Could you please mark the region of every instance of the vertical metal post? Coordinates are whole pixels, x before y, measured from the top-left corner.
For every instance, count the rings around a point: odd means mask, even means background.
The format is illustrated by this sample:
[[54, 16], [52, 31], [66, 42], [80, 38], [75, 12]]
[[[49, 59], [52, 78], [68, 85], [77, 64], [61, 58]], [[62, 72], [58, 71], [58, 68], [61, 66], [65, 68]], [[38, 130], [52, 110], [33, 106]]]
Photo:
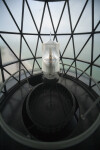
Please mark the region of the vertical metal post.
[[[2, 81], [5, 82], [4, 71], [3, 70], [2, 61], [1, 48], [0, 49], [0, 65], [2, 78]], [[6, 84], [4, 87], [4, 92], [6, 93], [7, 92], [6, 88]]]
[[[92, 37], [91, 50], [91, 63], [90, 72], [90, 76], [92, 76], [92, 69], [93, 71], [92, 67], [93, 68], [92, 64], [93, 66], [93, 61], [94, 47], [94, 0], [92, 0], [91, 4], [92, 10]], [[91, 87], [91, 78], [89, 82], [89, 87]]]
[[21, 24], [21, 28], [20, 35], [21, 33], [20, 38], [20, 47], [19, 60], [19, 83], [21, 79], [21, 70], [20, 72], [21, 68], [21, 59], [22, 45], [22, 38], [23, 34], [22, 36], [23, 29], [23, 25], [24, 13], [24, 8], [25, 0], [23, 0], [22, 5], [22, 13]]
[[69, 1], [67, 1], [68, 11], [70, 24], [71, 32], [72, 42], [73, 46], [73, 50], [75, 63], [75, 67], [76, 79], [77, 77], [77, 71], [76, 67], [77, 69], [76, 60], [75, 47], [73, 33], [72, 26], [71, 15], [70, 10]]
[[42, 19], [41, 17], [40, 28], [39, 29], [37, 42], [35, 53], [35, 58], [33, 64], [32, 71], [32, 75], [33, 73], [35, 64], [37, 51], [38, 47], [40, 34], [41, 30], [44, 17], [45, 10], [46, 6], [46, 1], [43, 8]]

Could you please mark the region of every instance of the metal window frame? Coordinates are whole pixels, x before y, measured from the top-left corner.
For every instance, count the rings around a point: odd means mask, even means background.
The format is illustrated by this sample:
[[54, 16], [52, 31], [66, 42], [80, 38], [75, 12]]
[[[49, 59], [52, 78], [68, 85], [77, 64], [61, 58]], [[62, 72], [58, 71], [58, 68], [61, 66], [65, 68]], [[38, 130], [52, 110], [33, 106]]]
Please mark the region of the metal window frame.
[[[21, 30], [20, 28], [10, 9], [5, 0], [2, 0], [2, 1], [11, 17], [15, 25], [18, 30], [18, 32], [12, 32], [4, 31], [0, 31], [0, 39], [3, 40], [3, 41], [12, 53], [13, 53], [17, 60], [13, 62], [10, 62], [6, 64], [2, 64], [2, 59], [1, 57], [0, 65], [2, 77], [3, 82], [5, 81], [4, 72], [5, 71], [10, 75], [11, 73], [7, 71], [5, 67], [19, 62], [19, 69], [20, 71], [22, 65], [26, 71], [31, 75], [31, 74], [28, 70], [23, 63], [24, 61], [33, 60], [32, 73], [33, 75], [34, 71], [34, 67], [36, 62], [38, 66], [40, 70], [41, 69], [40, 65], [38, 61], [38, 60], [42, 58], [37, 56], [37, 52], [39, 43], [40, 40], [42, 44], [43, 42], [41, 35], [42, 36], [49, 36], [49, 34], [41, 33], [42, 26], [45, 12], [46, 5], [48, 10], [53, 30], [54, 33], [50, 34], [55, 37], [52, 39], [58, 41], [57, 37], [60, 36], [67, 35], [65, 36], [70, 35], [69, 39], [61, 55], [61, 52], [60, 55], [60, 59], [62, 63], [63, 69], [64, 74], [66, 74], [71, 68], [74, 63], [75, 63], [75, 68], [77, 68], [77, 61], [85, 63], [89, 65], [84, 71], [86, 71], [89, 67], [90, 69], [90, 76], [92, 76], [93, 68], [93, 66], [100, 68], [100, 65], [94, 63], [98, 59], [100, 59], [100, 54], [97, 56], [95, 60], [93, 60], [94, 48], [94, 35], [96, 34], [100, 34], [100, 31], [96, 31], [97, 28], [100, 24], [100, 19], [98, 22], [96, 26], [94, 28], [94, 0], [91, 0], [91, 9], [92, 23], [91, 21], [92, 30], [89, 32], [80, 32], [75, 33], [76, 28], [80, 21], [87, 5], [89, 0], [86, 0], [82, 9], [75, 25], [73, 29], [72, 27], [72, 23], [70, 7], [70, 2], [69, 0], [65, 0], [64, 3], [61, 13], [59, 17], [58, 23], [56, 29], [54, 26], [54, 21], [52, 18], [51, 10], [50, 9], [49, 5], [50, 1], [43, 1], [44, 5], [39, 29], [38, 28], [30, 7], [28, 0], [22, 0], [22, 5], [21, 24]], [[28, 9], [33, 22], [36, 29], [37, 33], [27, 33], [23, 32], [23, 28], [24, 14], [25, 5], [26, 5]], [[4, 38], [3, 35], [6, 34], [20, 35], [20, 48], [19, 57], [15, 54], [13, 50]], [[68, 11], [71, 33], [58, 33], [58, 29], [60, 25], [64, 11], [67, 6]], [[82, 47], [77, 55], [77, 57], [75, 51], [74, 35], [85, 35], [88, 34], [89, 36], [89, 37]], [[79, 60], [78, 57], [82, 52], [85, 47], [89, 41], [91, 38], [91, 62], [88, 62], [83, 60]], [[29, 45], [25, 37], [25, 35], [36, 35], [37, 37], [37, 42], [34, 54], [33, 54], [32, 50]], [[32, 55], [32, 57], [23, 59], [21, 58], [22, 48], [22, 40], [24, 40], [25, 44], [26, 44], [28, 49]], [[70, 58], [64, 57], [64, 54], [69, 44], [71, 39], [72, 39], [72, 43], [73, 49], [74, 58]], [[66, 72], [64, 68], [63, 61], [65, 59], [73, 60], [69, 68], [68, 68]], [[96, 85], [91, 85], [91, 78], [89, 81], [89, 87], [91, 87], [91, 88]], [[15, 78], [13, 78], [19, 82], [20, 80], [21, 75], [19, 72], [19, 80], [18, 80]], [[77, 69], [75, 69], [76, 79], [77, 77]], [[81, 73], [79, 77], [78, 75], [78, 80], [82, 75]], [[6, 85], [5, 87], [5, 92], [6, 90]], [[35, 2], [34, 0], [33, 2]], [[99, 80], [98, 82], [100, 82]]]

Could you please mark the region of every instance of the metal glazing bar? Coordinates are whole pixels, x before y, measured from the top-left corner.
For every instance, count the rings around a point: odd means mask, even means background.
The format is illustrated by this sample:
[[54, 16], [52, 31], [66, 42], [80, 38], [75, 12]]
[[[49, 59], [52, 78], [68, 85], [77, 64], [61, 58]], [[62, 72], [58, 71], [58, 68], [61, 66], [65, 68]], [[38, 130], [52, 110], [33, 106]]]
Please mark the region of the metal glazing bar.
[[52, 17], [51, 13], [48, 2], [47, 1], [47, 5], [48, 9], [51, 22], [53, 28], [54, 34], [54, 36], [56, 32], [55, 29]]
[[[86, 74], [89, 78], [91, 78], [94, 83], [95, 83], [99, 90], [100, 92], [100, 87], [96, 81], [96, 80], [91, 77], [91, 76], [86, 73], [87, 72], [82, 70], [78, 68], [76, 69], [82, 72], [82, 74]], [[65, 64], [63, 65], [69, 66], [71, 65]], [[72, 68], [75, 68], [73, 65]], [[100, 97], [100, 94], [99, 95]]]
[[[23, 37], [23, 38], [26, 44], [32, 55], [35, 60], [35, 57], [31, 49], [24, 36]], [[36, 62], [40, 69], [40, 66], [37, 60], [36, 61]], [[22, 59], [21, 58], [21, 60], [22, 60]]]
[[6, 0], [2, 0], [7, 9], [13, 20], [15, 24], [19, 31], [20, 33], [20, 29], [17, 23], [10, 10], [6, 2], [4, 1]]
[[20, 33], [18, 32], [12, 32], [4, 31], [0, 31], [1, 34], [16, 34], [20, 35]]
[[[23, 17], [21, 20], [21, 31], [17, 23], [10, 10], [6, 2], [4, 1], [6, 0], [3, 0], [4, 3], [11, 16], [13, 20], [16, 25], [17, 29], [18, 28], [20, 36], [21, 34], [21, 38], [22, 38], [22, 36], [25, 42], [26, 43], [25, 39], [23, 35], [22, 28], [23, 24], [22, 20], [23, 22]], [[23, 16], [24, 18], [24, 7], [22, 5], [22, 10]], [[36, 59], [36, 61], [39, 67], [40, 69], [40, 66], [38, 62], [37, 61]], [[21, 40], [20, 38], [20, 43], [22, 43], [22, 40], [21, 42], [22, 39]], [[24, 2], [26, 1], [24, 0], [23, 0]], [[11, 33], [11, 32], [10, 31], [10, 33]], [[20, 46], [21, 48], [21, 45]], [[20, 65], [20, 64], [19, 63], [19, 65]], [[20, 77], [19, 76], [19, 78], [20, 78]]]
[[[2, 63], [2, 59], [1, 48], [0, 49], [0, 65], [2, 78], [2, 81], [5, 82], [4, 71], [3, 70]], [[6, 94], [6, 84], [4, 87], [4, 91]]]
[[[100, 87], [96, 81], [96, 80], [91, 77], [91, 76], [86, 73], [86, 70], [85, 72], [82, 70], [78, 68], [76, 69], [82, 72], [82, 74], [86, 74], [89, 78], [91, 78], [94, 83], [95, 83], [99, 90], [100, 92]], [[65, 64], [63, 65], [69, 66], [71, 65]], [[75, 68], [73, 65], [72, 68]], [[99, 95], [100, 97], [100, 94]]]
[[[92, 6], [91, 5], [92, 9], [92, 37], [91, 50], [91, 63], [90, 72], [90, 76], [92, 76], [92, 64], [93, 60], [94, 48], [94, 0], [92, 0], [91, 4]], [[89, 87], [91, 87], [91, 78], [89, 82]]]
[[[35, 57], [37, 52], [39, 41], [39, 35], [38, 37], [36, 46], [35, 55]], [[36, 58], [35, 58], [33, 62], [32, 73], [33, 75], [33, 72], [35, 64]]]
[[21, 67], [21, 62], [20, 64], [21, 59], [22, 45], [22, 38], [23, 26], [24, 14], [24, 10], [25, 0], [23, 0], [22, 3], [22, 10], [21, 23], [21, 29], [20, 42], [20, 47], [19, 60], [20, 60], [19, 63], [19, 81], [20, 83], [21, 73], [20, 74]]
[[57, 32], [62, 18], [63, 13], [65, 9], [65, 7], [67, 2], [65, 1], [61, 14], [59, 19], [57, 27], [55, 33], [55, 35], [53, 41], [55, 39], [56, 35]]
[[16, 61], [4, 64], [1, 65], [4, 67], [14, 64], [20, 62], [18, 60]]
[[[94, 84], [90, 87], [92, 88], [97, 85], [95, 84]], [[99, 81], [96, 83], [100, 84], [100, 81]]]
[[66, 57], [62, 57], [62, 59], [67, 59], [74, 60], [74, 58]]
[[[81, 118], [83, 119], [87, 118], [86, 117], [90, 112], [96, 105], [96, 104], [100, 102], [100, 93], [99, 96], [95, 101], [88, 109], [84, 114], [81, 114]], [[91, 79], [96, 85], [100, 92], [100, 87], [98, 83], [97, 83], [95, 79], [94, 79], [89, 75], [86, 73], [86, 70], [85, 72], [82, 70], [78, 68], [76, 69], [82, 72], [83, 75], [83, 73], [87, 75], [89, 78], [90, 79], [91, 77]], [[69, 66], [71, 65], [65, 64], [63, 64]], [[75, 68], [73, 65], [72, 68]]]
[[[37, 35], [44, 36], [51, 36], [49, 35], [51, 34], [39, 33], [26, 33], [25, 32], [21, 34], [24, 36], [25, 35], [36, 35], [39, 36]], [[1, 34], [16, 34], [20, 35], [21, 33], [19, 32], [10, 32], [4, 31], [0, 31]], [[78, 33], [73, 33], [73, 35], [83, 35], [86, 34], [84, 35], [88, 34], [90, 35], [91, 34], [93, 33], [91, 32], [76, 32]], [[71, 33], [56, 33], [56, 37], [57, 36], [67, 35], [71, 35]], [[100, 34], [100, 31], [94, 31], [94, 34]], [[55, 36], [55, 34], [52, 33], [51, 35], [54, 36]]]
[[[8, 44], [2, 36], [1, 37], [1, 38], [7, 46], [12, 53], [13, 53], [16, 58], [17, 58], [18, 62], [20, 61], [20, 62], [30, 75], [32, 75], [30, 73], [21, 61], [20, 59], [19, 61], [19, 58], [17, 56]], [[11, 63], [10, 62], [10, 64], [11, 64]]]
[[[89, 67], [90, 69], [91, 63], [84, 71], [84, 72], [82, 72], [80, 76], [77, 78], [79, 78], [84, 74], [82, 73], [86, 72]], [[94, 63], [100, 56], [100, 55], [98, 56], [97, 57], [92, 63], [93, 65]]]
[[71, 16], [70, 11], [69, 1], [68, 0], [67, 4], [69, 17], [70, 25], [72, 37], [73, 50], [75, 63], [75, 67], [76, 79], [77, 77], [77, 70], [76, 67], [77, 69], [76, 60], [75, 57], [76, 59], [75, 48], [74, 39], [73, 35], [72, 26]]
[[11, 77], [11, 74], [13, 78], [18, 82], [20, 81], [18, 80], [9, 72], [4, 68], [3, 68]]
[[[73, 30], [72, 32], [73, 34], [80, 20], [85, 9], [87, 5], [88, 1], [89, 0], [87, 0], [85, 4], [86, 5], [84, 5], [79, 17]], [[63, 56], [68, 45], [71, 39], [72, 35], [71, 35], [68, 41], [66, 46], [65, 47], [64, 52], [63, 50], [62, 56]]]
[[[76, 57], [76, 58], [77, 60], [77, 58], [80, 54], [88, 42], [92, 36], [92, 32], [91, 34], [81, 49]], [[67, 73], [75, 61], [75, 60], [74, 60], [66, 72]], [[96, 30], [99, 24], [99, 21], [94, 29], [95, 30]]]
[[[0, 94], [2, 90], [11, 77], [12, 77], [20, 71], [18, 71], [14, 73], [7, 79], [5, 81], [1, 86], [0, 89]], [[24, 69], [19, 70], [22, 71], [23, 71], [25, 75], [27, 82], [29, 85], [29, 91], [31, 89], [28, 79], [28, 78]], [[0, 101], [1, 104], [3, 102], [1, 101]]]
[[[52, 17], [51, 13], [48, 2], [47, 4], [47, 8], [48, 7], [49, 14], [51, 21], [54, 33], [55, 33], [54, 36], [55, 36], [57, 43], [58, 41], [58, 39], [57, 38], [55, 29]], [[60, 59], [62, 63], [64, 74], [65, 72], [65, 71], [62, 59], [61, 55], [61, 51], [60, 54]], [[60, 50], [59, 49], [59, 51], [60, 51]]]
[[34, 18], [31, 10], [29, 4], [27, 0], [25, 0], [30, 13], [32, 19], [34, 24], [39, 36], [42, 43], [43, 43], [43, 41], [40, 35], [40, 31], [39, 33], [38, 28], [37, 26]]
[[[42, 16], [40, 24], [39, 33], [41, 32], [42, 25], [44, 16], [46, 5], [46, 1], [44, 4]], [[36, 57], [38, 45], [39, 43], [39, 36], [38, 34], [37, 44], [36, 44], [35, 57]], [[36, 59], [35, 59], [33, 63], [32, 71], [32, 75], [33, 73], [34, 67]]]
[[12, 49], [10, 47], [1, 34], [1, 38], [5, 44], [6, 44], [9, 49], [14, 55], [18, 60], [19, 60], [19, 59]]

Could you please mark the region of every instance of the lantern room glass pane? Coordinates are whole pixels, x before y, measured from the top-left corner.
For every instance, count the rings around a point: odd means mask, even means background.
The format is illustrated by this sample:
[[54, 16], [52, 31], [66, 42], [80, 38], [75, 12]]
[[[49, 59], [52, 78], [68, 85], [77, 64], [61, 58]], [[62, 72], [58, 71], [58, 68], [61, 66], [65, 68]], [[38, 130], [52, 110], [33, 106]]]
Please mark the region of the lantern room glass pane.
[[68, 10], [67, 6], [66, 6], [63, 13], [60, 24], [59, 23], [59, 27], [57, 33], [71, 33], [70, 23], [69, 18]]
[[93, 66], [92, 76], [96, 81], [100, 81], [100, 68], [99, 68], [95, 66]]
[[39, 31], [40, 25], [40, 24], [42, 16], [44, 4], [44, 2], [40, 1], [35, 1], [29, 0], [27, 1], [29, 5], [33, 16], [35, 20], [36, 24], [38, 28]]
[[22, 44], [21, 55], [21, 59], [33, 58], [33, 56], [31, 52], [24, 39], [22, 39]]
[[62, 1], [59, 2], [55, 2], [53, 3], [49, 2], [50, 11], [52, 16], [52, 18], [54, 25], [54, 26], [56, 30], [60, 17], [64, 4], [64, 2]]
[[[10, 75], [11, 73], [12, 74], [18, 71], [19, 69], [19, 63], [14, 63], [16, 64], [7, 65], [9, 66], [4, 67], [10, 74], [8, 74], [5, 70], [4, 76], [5, 74], [5, 79], [7, 79]], [[18, 75], [19, 74], [15, 74], [14, 76], [17, 77], [18, 80]]]
[[5, 64], [13, 62], [18, 61], [18, 60], [14, 54], [13, 53], [4, 42], [0, 39], [0, 45], [2, 58], [2, 64]]
[[15, 0], [17, 1], [13, 0], [6, 0], [6, 2], [9, 8], [17, 23], [20, 28], [21, 28], [21, 21], [22, 7], [22, 0]]
[[79, 0], [74, 1], [76, 0], [70, 0], [69, 2], [71, 15], [72, 23], [73, 30], [75, 26], [81, 12], [84, 6], [85, 2], [84, 0], [81, 1]]
[[24, 14], [23, 27], [23, 32], [26, 33], [37, 33], [37, 31], [33, 21], [30, 13], [26, 3], [25, 2]]
[[66, 57], [70, 58], [74, 58], [73, 48], [72, 39], [71, 39], [67, 47], [63, 56]]
[[[7, 79], [11, 76], [9, 75], [12, 74], [18, 71], [19, 69], [19, 63], [14, 63], [16, 64], [9, 65], [5, 67], [3, 68], [5, 68], [4, 72], [4, 76], [6, 80]], [[15, 80], [12, 76], [8, 81], [6, 85], [7, 90], [14, 86], [17, 82], [18, 83], [19, 82]], [[19, 80], [19, 72], [14, 75], [14, 76], [17, 80]]]
[[91, 45], [92, 41], [91, 38], [83, 49], [80, 54], [77, 58], [77, 59], [89, 62], [91, 62]]
[[[18, 57], [19, 57], [20, 47], [20, 35], [12, 34], [2, 34], [2, 35], [5, 40], [5, 42], [6, 40], [8, 44], [13, 51], [17, 56]], [[13, 42], [12, 43], [12, 41], [13, 41]]]
[[51, 33], [49, 32], [54, 33], [53, 28], [52, 26], [50, 17], [49, 12], [47, 6], [46, 6], [43, 20], [41, 31], [41, 33], [43, 33], [48, 34], [46, 33], [50, 34]]
[[[31, 59], [33, 60], [22, 61], [22, 63], [26, 68], [28, 70], [30, 71], [28, 72], [32, 72], [33, 62], [35, 60]], [[23, 69], [26, 69], [24, 67], [22, 66]]]
[[[77, 56], [86, 42], [90, 36], [90, 34], [85, 34], [87, 35], [83, 34], [85, 35], [74, 35], [74, 40], [75, 48], [75, 52], [76, 56]], [[88, 43], [87, 44], [88, 46]], [[84, 57], [84, 56], [83, 55], [83, 57]]]
[[19, 32], [12, 18], [11, 17], [11, 16], [8, 11], [2, 0], [0, 0], [0, 31], [14, 32]]
[[96, 26], [98, 22], [99, 20], [100, 22], [100, 0], [94, 0], [94, 25]]
[[[65, 36], [57, 36], [58, 42], [59, 42], [61, 46], [60, 45], [60, 49], [61, 55], [65, 49], [67, 44], [70, 37], [71, 36], [67, 35]], [[67, 57], [67, 56], [66, 55], [66, 57]]]
[[[94, 34], [94, 54], [93, 59], [95, 60], [98, 55], [100, 55], [100, 34]], [[98, 64], [100, 65], [99, 62]]]
[[[84, 12], [83, 11], [82, 17], [81, 17], [79, 22], [75, 30], [75, 33], [80, 32], [86, 32], [90, 31], [91, 33], [92, 29], [92, 14], [91, 9], [92, 3], [91, 5], [91, 1], [92, 0], [88, 1], [87, 5]], [[80, 3], [81, 3], [81, 2], [80, 1]]]
[[[24, 37], [29, 46], [33, 53], [34, 56], [35, 54], [35, 53], [37, 41], [38, 36], [32, 35], [24, 35]], [[24, 45], [26, 45], [25, 42], [24, 43], [23, 47], [26, 47], [28, 47]], [[31, 57], [31, 53], [29, 56]], [[22, 54], [24, 55], [24, 53]], [[25, 49], [26, 49], [27, 48], [25, 48]], [[26, 55], [26, 54], [25, 53], [25, 55]], [[23, 56], [22, 55], [22, 57], [23, 57]], [[25, 58], [26, 57], [24, 57], [24, 58]]]

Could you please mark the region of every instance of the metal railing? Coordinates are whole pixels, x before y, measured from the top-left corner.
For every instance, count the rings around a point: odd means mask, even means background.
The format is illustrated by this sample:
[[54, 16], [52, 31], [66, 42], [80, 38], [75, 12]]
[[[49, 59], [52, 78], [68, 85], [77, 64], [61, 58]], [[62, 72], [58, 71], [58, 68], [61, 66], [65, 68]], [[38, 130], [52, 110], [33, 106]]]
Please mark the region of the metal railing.
[[[93, 133], [94, 133], [94, 132], [100, 124], [100, 113], [98, 113], [98, 115], [96, 119], [92, 125], [85, 131], [79, 135], [77, 135], [77, 136], [70, 139], [54, 142], [45, 142], [31, 139], [28, 137], [24, 135], [22, 135], [17, 132], [7, 125], [7, 124], [4, 120], [2, 116], [2, 114], [0, 111], [0, 125], [7, 134], [15, 140], [20, 143], [33, 148], [42, 149], [61, 149], [69, 147], [79, 143], [87, 138]], [[86, 115], [91, 111], [100, 100], [100, 96], [99, 96], [90, 108], [81, 116], [83, 120], [84, 118], [85, 120]], [[15, 74], [19, 72], [18, 70], [17, 72], [11, 75], [2, 85], [0, 89], [0, 93], [1, 91], [6, 83], [7, 83], [9, 79], [15, 75]], [[100, 91], [100, 88], [96, 81], [86, 73], [85, 74], [94, 81]], [[24, 71], [26, 78], [27, 81], [29, 85], [30, 85], [28, 81], [28, 79], [26, 73], [24, 69], [20, 69]], [[77, 68], [79, 70], [83, 72], [82, 70]]]
[[[81, 118], [83, 119], [87, 118], [86, 117], [96, 105], [97, 104], [100, 102], [100, 94], [99, 92], [99, 96], [95, 101], [90, 107], [84, 114], [81, 114]], [[84, 71], [76, 67], [72, 66], [72, 68], [74, 68], [80, 71], [84, 74], [88, 76], [90, 80], [91, 79], [93, 81], [98, 88], [100, 92], [100, 86], [99, 85], [94, 78], [91, 77], [93, 76], [89, 76], [86, 72], [87, 71]], [[65, 66], [71, 66], [68, 64], [63, 64]], [[63, 63], [59, 63], [61, 64]], [[63, 70], [62, 69], [62, 71], [63, 71]], [[65, 71], [64, 70], [64, 72], [65, 72]]]
[[[2, 90], [7, 83], [12, 77], [15, 78], [14, 75], [21, 71], [23, 71], [25, 75], [27, 83], [29, 84], [29, 91], [31, 89], [28, 79], [27, 75], [24, 69], [21, 69], [11, 75], [10, 76], [8, 79], [7, 78], [5, 82], [1, 84], [0, 89], [0, 94]], [[0, 100], [0, 103], [2, 103], [2, 100]]]

